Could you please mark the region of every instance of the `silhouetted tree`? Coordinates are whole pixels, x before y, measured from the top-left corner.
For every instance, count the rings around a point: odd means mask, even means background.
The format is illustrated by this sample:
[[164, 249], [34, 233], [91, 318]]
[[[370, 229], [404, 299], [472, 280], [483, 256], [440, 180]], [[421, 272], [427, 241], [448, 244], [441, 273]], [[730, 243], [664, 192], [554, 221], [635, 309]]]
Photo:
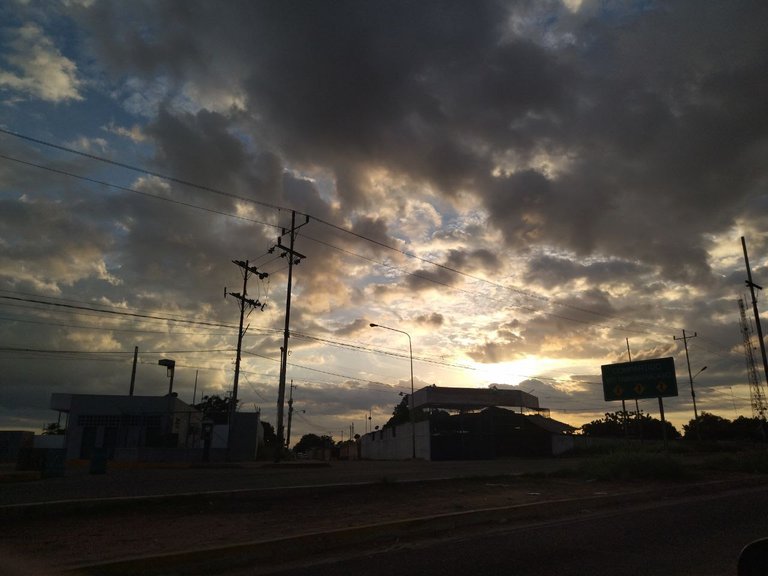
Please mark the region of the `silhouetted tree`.
[[625, 436], [625, 430], [624, 417], [621, 411], [605, 413], [604, 417], [600, 419], [594, 420], [586, 424], [581, 427], [584, 434], [588, 436], [601, 437], [621, 437]]
[[259, 458], [262, 459], [270, 460], [274, 457], [277, 446], [277, 437], [273, 426], [269, 422], [261, 420], [261, 424], [263, 431], [263, 439], [264, 443], [263, 448], [259, 454]]
[[[764, 421], [758, 418], [748, 418], [741, 416], [734, 421], [708, 412], [701, 412], [698, 423], [701, 439], [707, 441], [751, 440], [756, 441], [764, 441], [766, 437], [766, 425]], [[684, 427], [684, 438], [696, 440], [700, 437], [696, 434], [696, 421], [692, 418]]]
[[768, 436], [768, 428], [765, 420], [758, 418], [749, 418], [740, 416], [731, 423], [733, 438], [737, 440], [742, 440], [765, 441]]
[[[700, 438], [707, 441], [724, 440], [729, 440], [732, 434], [731, 427], [731, 421], [720, 416], [707, 412], [702, 412], [699, 416], [697, 425], [696, 419], [691, 419], [688, 424], [683, 425], [684, 435], [686, 439], [696, 439]], [[698, 425], [699, 430], [698, 435], [696, 429]]]
[[[394, 408], [392, 417], [384, 424], [383, 428], [391, 427], [410, 422], [410, 395], [404, 394], [400, 403]], [[415, 412], [415, 420], [420, 421], [425, 419], [429, 416], [421, 409], [416, 407]]]
[[625, 435], [647, 439], [663, 439], [664, 428], [666, 428], [668, 439], [675, 439], [680, 437], [679, 431], [668, 421], [663, 422], [641, 411], [639, 415], [635, 412], [627, 412], [626, 425], [625, 429], [624, 414], [620, 411], [605, 413], [604, 418], [593, 421], [582, 426], [582, 430], [585, 435], [596, 437], [624, 437]]
[[332, 438], [326, 435], [320, 436], [310, 433], [305, 435], [293, 446], [293, 452], [298, 453], [308, 451], [317, 448], [330, 447], [333, 443]]
[[265, 445], [269, 445], [277, 443], [277, 438], [275, 430], [273, 426], [269, 422], [265, 421], [261, 421], [264, 433], [264, 439]]
[[217, 395], [203, 397], [201, 402], [193, 406], [202, 412], [205, 418], [211, 419], [216, 424], [226, 424], [228, 420], [229, 411], [231, 403], [231, 396], [222, 397]]
[[65, 434], [65, 430], [61, 427], [59, 423], [55, 422], [47, 424], [43, 427], [42, 435], [61, 435]]

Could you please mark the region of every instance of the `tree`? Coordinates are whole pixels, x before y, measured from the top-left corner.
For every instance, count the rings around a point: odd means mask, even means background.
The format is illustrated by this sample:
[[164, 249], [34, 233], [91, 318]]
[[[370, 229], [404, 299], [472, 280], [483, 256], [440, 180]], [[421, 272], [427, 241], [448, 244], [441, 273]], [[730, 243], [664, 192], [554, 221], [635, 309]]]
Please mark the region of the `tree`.
[[601, 437], [623, 437], [625, 434], [624, 416], [622, 412], [619, 411], [615, 412], [605, 413], [604, 417], [600, 419], [594, 420], [586, 424], [581, 427], [584, 434], [588, 436]]
[[[385, 428], [396, 426], [410, 422], [410, 395], [404, 394], [398, 406], [397, 404], [393, 410], [392, 417], [382, 426]], [[415, 411], [415, 421], [420, 421], [426, 419], [427, 416], [422, 409], [417, 408]]]
[[217, 395], [203, 397], [201, 402], [192, 406], [202, 412], [205, 418], [213, 420], [214, 424], [227, 424], [231, 402], [231, 396], [222, 397]]
[[320, 436], [310, 433], [305, 435], [294, 445], [293, 450], [297, 454], [299, 453], [331, 446], [333, 442], [331, 437], [326, 435]]
[[739, 416], [731, 424], [733, 439], [744, 440], [765, 441], [768, 431], [766, 425], [766, 421], [760, 418]]
[[[734, 421], [708, 412], [702, 412], [699, 416], [698, 422], [700, 438], [705, 441], [751, 440], [762, 441], [766, 439], [766, 431], [765, 422], [758, 418], [748, 418], [741, 416]], [[684, 438], [697, 440], [699, 436], [696, 432], [697, 422], [693, 418], [684, 427]]]
[[42, 435], [65, 435], [65, 430], [61, 427], [59, 423], [56, 422], [47, 424], [43, 428]]
[[269, 422], [265, 421], [261, 421], [262, 429], [263, 427], [264, 437], [263, 435], [265, 446], [269, 446], [274, 445], [277, 441], [277, 436], [273, 426]]
[[668, 439], [675, 439], [680, 437], [679, 431], [668, 421], [663, 422], [641, 411], [639, 415], [635, 412], [627, 412], [626, 424], [624, 420], [624, 413], [620, 411], [605, 413], [604, 418], [593, 421], [582, 426], [583, 433], [588, 436], [599, 437], [613, 437], [617, 438], [626, 436], [639, 437], [647, 439], [663, 439], [665, 427]]
[[694, 419], [690, 420], [689, 423], [683, 426], [685, 439], [700, 439], [709, 441], [730, 439], [731, 433], [731, 424], [730, 420], [708, 412], [703, 412], [699, 415], [698, 422]]
[[259, 450], [258, 458], [262, 460], [269, 460], [273, 459], [277, 448], [277, 437], [273, 426], [268, 422], [263, 420], [260, 422], [263, 432], [263, 449]]

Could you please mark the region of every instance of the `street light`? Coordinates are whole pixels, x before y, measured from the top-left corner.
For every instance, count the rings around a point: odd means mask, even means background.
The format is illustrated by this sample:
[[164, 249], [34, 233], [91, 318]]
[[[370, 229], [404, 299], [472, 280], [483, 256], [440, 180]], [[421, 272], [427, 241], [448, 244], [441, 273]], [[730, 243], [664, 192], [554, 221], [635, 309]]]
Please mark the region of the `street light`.
[[378, 327], [403, 334], [407, 336], [409, 343], [410, 371], [411, 386], [410, 403], [410, 416], [412, 443], [412, 459], [416, 459], [416, 446], [415, 423], [414, 396], [413, 360], [412, 345], [411, 336], [405, 331], [378, 324], [374, 323], [370, 323], [370, 327], [374, 328]]
[[693, 390], [693, 383], [698, 375], [699, 375], [708, 368], [705, 364], [698, 372], [692, 376], [690, 376], [690, 367], [689, 369], [689, 373], [691, 388], [692, 397], [695, 417], [698, 421], [697, 409], [695, 399], [695, 394]]
[[695, 394], [693, 386], [694, 380], [697, 376], [707, 369], [706, 365], [699, 370], [695, 375], [691, 376], [690, 362], [688, 360], [688, 368], [690, 383], [691, 393], [693, 404], [694, 414], [694, 418], [698, 440], [701, 441], [701, 434], [699, 426], [699, 421], [697, 408]]
[[173, 383], [175, 368], [175, 361], [170, 359], [162, 359], [158, 361], [158, 364], [167, 368], [167, 375], [170, 379], [168, 395], [171, 395], [173, 390]]

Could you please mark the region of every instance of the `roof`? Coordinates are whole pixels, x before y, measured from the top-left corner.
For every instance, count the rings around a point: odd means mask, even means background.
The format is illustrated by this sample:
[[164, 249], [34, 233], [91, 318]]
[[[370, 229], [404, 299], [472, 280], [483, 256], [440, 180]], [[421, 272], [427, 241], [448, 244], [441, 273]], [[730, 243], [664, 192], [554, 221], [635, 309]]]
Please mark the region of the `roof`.
[[116, 395], [51, 393], [50, 406], [52, 410], [68, 413], [77, 408], [94, 410], [99, 413], [118, 413], [125, 410], [138, 408], [143, 409], [149, 408], [167, 410], [172, 407], [176, 409], [185, 409], [190, 407], [186, 403], [178, 398], [175, 394], [160, 396]]
[[445, 408], [462, 409], [483, 408], [493, 406], [507, 406], [524, 407], [534, 409], [539, 409], [539, 402], [537, 397], [521, 390], [496, 388], [474, 388], [438, 387], [433, 385], [414, 391], [414, 408]]
[[554, 434], [559, 434], [570, 433], [576, 430], [574, 427], [562, 422], [550, 418], [546, 418], [540, 415], [537, 414], [533, 415], [527, 415], [528, 421]]

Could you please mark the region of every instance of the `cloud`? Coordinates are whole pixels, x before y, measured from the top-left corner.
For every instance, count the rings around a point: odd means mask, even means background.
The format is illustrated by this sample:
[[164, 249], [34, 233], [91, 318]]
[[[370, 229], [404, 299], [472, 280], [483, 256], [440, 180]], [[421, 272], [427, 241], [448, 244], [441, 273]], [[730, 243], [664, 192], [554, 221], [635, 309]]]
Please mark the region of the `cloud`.
[[[421, 356], [491, 364], [539, 357], [574, 366], [567, 372], [583, 374], [622, 353], [628, 335], [638, 356], [681, 353], [670, 337], [681, 329], [698, 330], [726, 350], [722, 369], [706, 372], [725, 381], [732, 365], [734, 302], [744, 278], [738, 236], [748, 236], [757, 283], [767, 268], [761, 258], [768, 244], [765, 154], [768, 41], [763, 29], [768, 8], [756, 2], [677, 2], [672, 5], [578, 1], [379, 2], [372, 0], [293, 4], [243, 1], [166, 3], [102, 1], [65, 2], [51, 15], [28, 4], [9, 19], [0, 85], [12, 105], [0, 109], [2, 126], [29, 126], [29, 133], [226, 192], [222, 194], [121, 170], [3, 137], [4, 153], [47, 167], [138, 189], [160, 200], [3, 159], [0, 287], [232, 325], [240, 312], [222, 288], [243, 285], [232, 259], [247, 259], [271, 276], [249, 284], [249, 295], [268, 301], [267, 309], [250, 313], [245, 373], [271, 391], [281, 343], [288, 262], [269, 252], [296, 209], [312, 216], [296, 237], [296, 249], [307, 257], [294, 269], [291, 329], [305, 334], [355, 338], [367, 347], [369, 318], [413, 333]], [[225, 390], [231, 381], [233, 330], [181, 330], [173, 322], [115, 323], [113, 335], [90, 319], [38, 313], [37, 321], [75, 326], [46, 326], [37, 333], [40, 346], [60, 342], [130, 351], [137, 340], [145, 350], [226, 350], [186, 360], [185, 369], [204, 368], [209, 390]], [[355, 381], [401, 378], [386, 362], [362, 361], [312, 340], [291, 339], [292, 360], [323, 367], [356, 410]], [[14, 371], [26, 407], [59, 371], [53, 361], [49, 370], [35, 365], [35, 377]], [[475, 374], [417, 365], [420, 382], [477, 383]], [[82, 388], [121, 390], [118, 362], [106, 378], [96, 369], [84, 370]], [[345, 410], [316, 393], [326, 415]], [[16, 313], [6, 338], [25, 326]]]
[[6, 31], [7, 43], [11, 50], [4, 58], [10, 68], [0, 69], [0, 87], [36, 98], [55, 103], [82, 99], [81, 91], [81, 82], [78, 77], [76, 64], [61, 53], [39, 25], [29, 22], [16, 29]]

